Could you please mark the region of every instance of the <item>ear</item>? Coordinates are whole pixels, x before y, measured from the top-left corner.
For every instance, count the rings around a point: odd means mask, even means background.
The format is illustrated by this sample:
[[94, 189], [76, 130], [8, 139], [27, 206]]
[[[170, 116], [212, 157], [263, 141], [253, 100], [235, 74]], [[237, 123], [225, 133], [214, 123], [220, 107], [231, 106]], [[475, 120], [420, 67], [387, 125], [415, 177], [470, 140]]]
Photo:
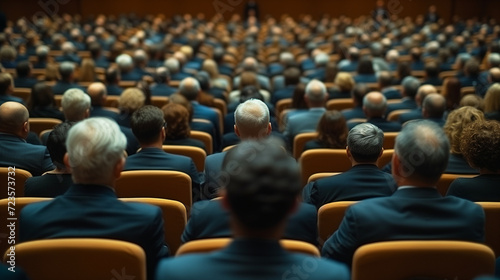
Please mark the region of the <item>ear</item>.
[[267, 135], [270, 135], [272, 131], [272, 124], [269, 122], [267, 131]]
[[393, 153], [393, 156], [391, 161], [392, 169], [391, 167], [391, 172], [393, 176], [395, 179], [399, 177], [400, 175], [400, 164], [401, 164], [398, 157], [396, 153]]
[[381, 150], [378, 156], [379, 159], [383, 154], [384, 150], [384, 148], [381, 148]]
[[84, 119], [86, 119], [90, 117], [90, 108], [86, 110], [84, 115]]
[[166, 128], [164, 127], [162, 127], [161, 132], [161, 134], [162, 144], [166, 138]]
[[350, 159], [352, 158], [352, 155], [348, 146], [346, 146], [346, 154], [349, 160]]
[[23, 123], [23, 132], [27, 134], [28, 132], [29, 134], [30, 128], [29, 121], [27, 121]]
[[231, 211], [231, 207], [228, 199], [226, 190], [225, 189], [221, 189], [219, 192], [221, 198], [220, 199], [222, 206], [225, 210], [230, 211]]
[[237, 126], [235, 125], [234, 124], [234, 128], [235, 134], [239, 137], [241, 137], [240, 133]]
[[115, 165], [114, 167], [113, 174], [115, 179], [119, 178], [124, 167], [126, 160], [127, 159], [123, 156]]
[[71, 168], [70, 161], [69, 162], [69, 157], [68, 153], [65, 153], [64, 157], [63, 158], [63, 162], [67, 168]]

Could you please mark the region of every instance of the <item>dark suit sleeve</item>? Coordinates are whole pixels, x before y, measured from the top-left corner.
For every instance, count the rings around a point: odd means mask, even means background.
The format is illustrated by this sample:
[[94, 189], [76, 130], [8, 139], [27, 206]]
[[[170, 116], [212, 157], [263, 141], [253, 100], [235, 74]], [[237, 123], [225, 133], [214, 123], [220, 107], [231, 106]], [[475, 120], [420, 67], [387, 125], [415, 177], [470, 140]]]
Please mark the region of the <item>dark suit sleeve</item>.
[[318, 208], [318, 195], [317, 181], [309, 183], [304, 187], [302, 195], [304, 202], [310, 204], [315, 205], [317, 209], [321, 206], [320, 204]]
[[448, 190], [447, 191], [446, 196], [454, 196], [462, 198], [467, 198], [467, 196], [462, 192], [463, 188], [463, 186], [461, 178], [457, 178], [451, 183]]
[[46, 148], [44, 153], [42, 161], [42, 165], [41, 165], [43, 170], [42, 171], [40, 175], [48, 171], [54, 170], [55, 167], [54, 166], [49, 153], [48, 149]]
[[355, 250], [361, 245], [358, 239], [357, 234], [357, 229], [356, 224], [357, 224], [355, 212], [352, 209], [356, 207], [350, 207], [347, 211], [341, 224], [339, 228], [325, 243], [322, 249], [322, 256], [331, 259], [344, 263], [350, 267]]
[[192, 186], [193, 202], [200, 200], [201, 190], [201, 186], [203, 182], [204, 177], [203, 173], [199, 173], [192, 159], [190, 159], [189, 167], [189, 171], [187, 173], [190, 177], [192, 181]]

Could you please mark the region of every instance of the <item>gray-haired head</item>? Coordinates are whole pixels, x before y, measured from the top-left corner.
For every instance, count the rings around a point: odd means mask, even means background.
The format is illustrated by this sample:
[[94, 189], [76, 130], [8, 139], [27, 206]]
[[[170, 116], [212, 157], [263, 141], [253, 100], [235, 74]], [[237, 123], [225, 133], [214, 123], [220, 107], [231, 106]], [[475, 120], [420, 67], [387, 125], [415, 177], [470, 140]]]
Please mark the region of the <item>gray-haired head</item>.
[[327, 54], [322, 52], [315, 56], [314, 59], [315, 65], [319, 67], [326, 66], [326, 65], [329, 61], [329, 56]]
[[305, 91], [305, 95], [306, 99], [309, 103], [310, 108], [311, 107], [323, 107], [327, 97], [327, 91], [325, 86], [324, 83], [318, 80], [311, 80], [307, 85]]
[[127, 54], [121, 54], [116, 58], [116, 62], [119, 68], [122, 72], [128, 72], [133, 66], [133, 61], [131, 56]]
[[234, 113], [235, 125], [235, 130], [238, 135], [242, 140], [254, 138], [258, 139], [263, 138], [268, 136], [270, 132], [270, 114], [267, 105], [263, 102], [257, 99], [249, 99], [237, 107]]
[[412, 121], [405, 125], [396, 138], [393, 163], [393, 172], [396, 182], [401, 182], [401, 177], [405, 177], [404, 184], [409, 184], [431, 186], [435, 185], [446, 168], [448, 161], [450, 150], [450, 143], [442, 128], [433, 122], [425, 120], [419, 120], [417, 121]]
[[415, 97], [421, 84], [421, 82], [416, 78], [412, 76], [409, 76], [404, 78], [401, 84], [402, 84], [403, 88], [403, 94], [408, 97], [412, 98], [416, 98]]
[[258, 63], [256, 59], [252, 57], [248, 57], [244, 59], [242, 66], [244, 71], [249, 71], [256, 72], [258, 69]]
[[385, 113], [387, 108], [387, 99], [382, 93], [373, 91], [375, 92], [370, 92], [364, 96], [363, 101], [363, 111], [364, 111], [367, 118], [380, 117], [384, 116]]
[[62, 97], [61, 104], [63, 112], [67, 121], [73, 121], [77, 122], [82, 120], [88, 117], [91, 104], [91, 97], [81, 90], [76, 88], [72, 88], [67, 90], [66, 90]]
[[167, 59], [166, 59], [164, 63], [164, 66], [169, 70], [171, 74], [175, 74], [179, 72], [180, 68], [180, 64], [178, 60], [172, 57]]
[[69, 158], [69, 162], [72, 172], [73, 182], [81, 184], [108, 184], [113, 181], [114, 170], [118, 163], [124, 160], [124, 153], [127, 142], [126, 138], [115, 121], [105, 118], [89, 118], [74, 125], [69, 131], [66, 142], [66, 146]]
[[284, 65], [288, 65], [294, 62], [295, 60], [295, 59], [292, 53], [288, 52], [282, 52], [279, 57], [279, 61]]
[[59, 66], [59, 69], [58, 69], [62, 79], [66, 81], [69, 81], [73, 76], [75, 70], [75, 66], [74, 63], [68, 61], [64, 61], [66, 62], [62, 62]]
[[39, 57], [47, 57], [50, 50], [51, 49], [47, 46], [45, 45], [41, 45], [36, 48], [36, 55]]
[[361, 163], [371, 163], [375, 164], [377, 160], [381, 154], [383, 146], [384, 136], [383, 131], [376, 126], [370, 123], [363, 123], [357, 125], [349, 131], [347, 139], [347, 145], [350, 153], [356, 162]]
[[488, 63], [490, 68], [496, 67], [500, 67], [500, 54], [496, 53], [490, 53], [488, 56]]
[[158, 67], [156, 70], [155, 74], [155, 78], [157, 83], [168, 83], [170, 80], [170, 73], [167, 67]]
[[200, 91], [200, 85], [199, 83], [196, 79], [189, 77], [182, 80], [179, 86], [179, 90], [180, 94], [190, 101], [195, 101]]

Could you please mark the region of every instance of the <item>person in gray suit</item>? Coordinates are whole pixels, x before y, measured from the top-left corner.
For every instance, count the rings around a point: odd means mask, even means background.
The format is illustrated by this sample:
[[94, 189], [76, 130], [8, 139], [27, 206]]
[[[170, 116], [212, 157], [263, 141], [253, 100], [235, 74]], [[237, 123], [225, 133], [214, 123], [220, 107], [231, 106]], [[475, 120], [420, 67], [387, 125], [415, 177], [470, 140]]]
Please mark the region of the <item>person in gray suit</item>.
[[315, 130], [320, 119], [326, 110], [325, 106], [327, 101], [328, 95], [325, 85], [321, 81], [313, 80], [307, 84], [304, 98], [309, 108], [307, 111], [295, 114], [289, 117], [286, 123], [284, 135], [287, 139], [289, 147], [292, 147], [294, 138], [297, 134], [305, 132], [311, 132]]
[[232, 279], [291, 279], [306, 275], [308, 279], [349, 279], [349, 271], [345, 265], [303, 254], [286, 252], [280, 245], [279, 240], [283, 234], [287, 218], [298, 206], [300, 190], [300, 174], [296, 162], [281, 148], [281, 144], [273, 139], [245, 141], [230, 150], [223, 161], [222, 170], [228, 177], [220, 204], [230, 212], [230, 224], [235, 238], [228, 246], [216, 252], [200, 254], [191, 254], [163, 260], [158, 267], [155, 279], [217, 279], [221, 280]]

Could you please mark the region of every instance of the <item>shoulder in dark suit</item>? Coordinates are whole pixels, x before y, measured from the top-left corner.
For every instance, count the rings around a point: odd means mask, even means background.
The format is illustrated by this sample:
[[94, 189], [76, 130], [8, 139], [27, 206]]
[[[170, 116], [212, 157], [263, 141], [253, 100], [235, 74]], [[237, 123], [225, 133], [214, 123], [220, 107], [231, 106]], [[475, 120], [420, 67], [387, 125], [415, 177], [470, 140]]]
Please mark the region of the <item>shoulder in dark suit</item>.
[[85, 91], [85, 88], [82, 87], [76, 83], [70, 83], [63, 81], [58, 81], [52, 88], [54, 95], [61, 95], [65, 93], [65, 91], [71, 88], [76, 88]]
[[21, 211], [19, 238], [21, 242], [34, 240], [73, 237], [106, 238], [126, 241], [134, 243], [142, 247], [146, 254], [148, 279], [153, 279], [155, 268], [159, 260], [168, 255], [168, 249], [165, 245], [162, 212], [158, 207], [139, 203], [126, 203], [118, 200], [113, 190], [107, 186], [93, 185], [76, 185], [71, 186], [65, 194], [50, 201], [30, 204]]
[[389, 174], [379, 170], [377, 166], [369, 164], [355, 165], [347, 171], [340, 174], [325, 178], [320, 179], [307, 185], [303, 191], [303, 198], [305, 202], [315, 205], [318, 209], [323, 205], [331, 202], [340, 201], [357, 201], [377, 197], [390, 196], [396, 190], [397, 186], [392, 176]]
[[46, 147], [41, 145], [33, 145], [16, 136], [4, 133], [0, 133], [0, 166], [5, 167], [13, 166], [13, 167], [26, 170], [34, 176], [39, 176], [46, 172], [54, 169], [49, 153]]
[[107, 94], [110, 95], [121, 95], [122, 91], [123, 93], [123, 88], [122, 88], [117, 85], [111, 84], [113, 85], [106, 85]]
[[350, 91], [339, 91], [338, 89], [334, 88], [330, 88], [329, 90], [328, 88], [329, 98], [330, 99], [338, 99], [351, 98], [351, 94]]
[[[226, 237], [232, 237], [230, 226], [229, 212], [223, 208], [219, 200], [210, 200], [208, 201], [201, 201], [194, 204], [192, 209], [190, 218], [182, 236], [183, 243], [193, 240], [209, 238]], [[317, 216], [316, 209], [311, 205], [305, 203], [301, 203], [296, 212], [290, 216], [284, 233], [283, 238], [304, 241], [316, 245], [318, 244], [317, 221]]]
[[401, 93], [398, 89], [390, 87], [391, 88], [387, 88], [383, 90], [382, 91], [382, 92], [386, 98], [387, 99], [398, 99], [402, 98]]
[[[382, 118], [372, 118], [367, 120], [367, 122], [375, 125], [379, 128], [384, 132], [399, 132], [401, 129], [401, 124], [397, 122], [387, 121], [386, 119]], [[351, 129], [359, 123], [355, 122], [350, 122], [352, 123], [348, 123], [348, 126], [349, 130]]]
[[24, 190], [24, 195], [27, 197], [55, 197], [64, 194], [69, 188], [73, 183], [71, 174], [43, 174], [45, 175], [28, 178], [25, 183]]
[[169, 96], [177, 92], [178, 90], [179, 89], [175, 88], [169, 86], [165, 84], [155, 84], [155, 85], [151, 87], [151, 92], [152, 96]]
[[127, 144], [126, 151], [129, 156], [135, 154], [140, 147], [140, 146], [135, 136], [130, 128], [123, 126], [119, 126], [121, 131], [126, 137], [127, 141]]
[[135, 170], [170, 170], [183, 172], [189, 175], [192, 181], [193, 195], [193, 201], [197, 201], [200, 190], [201, 179], [192, 159], [188, 157], [179, 155], [169, 154], [158, 148], [144, 148], [137, 153], [128, 157], [125, 164], [124, 171]]
[[480, 202], [483, 201], [500, 202], [500, 175], [496, 174], [484, 174], [473, 178], [458, 178], [453, 181], [450, 186], [446, 195], [450, 195], [466, 199], [472, 201]]
[[462, 155], [452, 154], [450, 153], [448, 164], [446, 169], [444, 173], [459, 174], [479, 174], [478, 170], [472, 168], [467, 162]]
[[292, 147], [294, 137], [298, 134], [304, 132], [308, 132], [315, 131], [318, 123], [320, 119], [326, 110], [325, 108], [311, 108], [309, 110], [289, 116], [285, 128], [284, 135], [287, 139], [287, 143]]
[[55, 107], [47, 106], [45, 107], [37, 107], [30, 111], [30, 118], [54, 118], [59, 119], [62, 121], [66, 120], [65, 119], [63, 112], [62, 112], [58, 109]]
[[355, 108], [343, 110], [341, 112], [345, 119], [348, 120], [356, 118], [366, 118], [366, 117], [363, 111], [362, 107], [355, 107]]
[[13, 101], [13, 102], [17, 102], [23, 104], [24, 104], [24, 101], [20, 98], [10, 95], [0, 95], [0, 105], [6, 102]]
[[351, 265], [353, 255], [356, 249], [365, 244], [381, 241], [400, 240], [459, 240], [475, 242], [483, 242], [485, 218], [483, 209], [478, 205], [472, 202], [452, 196], [442, 197], [435, 188], [408, 188], [399, 190], [389, 197], [375, 198], [359, 202], [349, 207], [339, 228], [325, 243], [322, 249], [323, 256]]
[[347, 267], [337, 263], [303, 254], [291, 253], [284, 251], [277, 241], [254, 239], [245, 239], [241, 238], [235, 240], [227, 247], [219, 251], [207, 254], [192, 254], [161, 261], [155, 279], [170, 279], [174, 280], [187, 279], [203, 279], [231, 280], [235, 279], [244, 280], [267, 279], [297, 279], [301, 276], [307, 275], [308, 279], [325, 280], [348, 280], [350, 276]]
[[223, 152], [217, 153], [207, 156], [205, 160], [205, 171], [204, 169], [205, 177], [205, 183], [203, 187], [203, 193], [207, 198], [211, 199], [218, 196], [218, 190], [222, 187], [223, 181], [225, 177], [221, 174], [223, 160], [227, 152]]
[[91, 111], [90, 113], [90, 117], [105, 117], [111, 119], [115, 121], [119, 118], [119, 114], [117, 113], [106, 109], [101, 106], [93, 106]]
[[284, 99], [293, 97], [292, 96], [296, 86], [294, 85], [289, 85], [284, 88], [276, 90], [271, 97], [271, 103], [275, 106], [278, 101]]
[[221, 132], [220, 123], [218, 115], [212, 108], [202, 105], [197, 102], [192, 102], [193, 110], [193, 117], [196, 118], [205, 119], [210, 121], [213, 125], [215, 129], [215, 132], [220, 134]]
[[214, 152], [218, 151], [220, 148], [221, 139], [221, 135], [215, 133], [215, 129], [212, 123], [208, 122], [192, 121], [190, 124], [191, 130], [200, 131], [205, 132], [211, 135], [213, 140], [213, 148]]
[[400, 115], [399, 118], [399, 122], [402, 124], [408, 121], [418, 119], [422, 119], [423, 117], [421, 108], [417, 108], [406, 113]]
[[27, 78], [15, 78], [14, 80], [14, 84], [16, 88], [32, 88], [38, 81], [37, 79], [33, 78], [25, 77]]
[[393, 111], [403, 109], [416, 109], [417, 107], [417, 105], [414, 99], [406, 98], [405, 98], [399, 103], [388, 104], [386, 114], [387, 115]]

